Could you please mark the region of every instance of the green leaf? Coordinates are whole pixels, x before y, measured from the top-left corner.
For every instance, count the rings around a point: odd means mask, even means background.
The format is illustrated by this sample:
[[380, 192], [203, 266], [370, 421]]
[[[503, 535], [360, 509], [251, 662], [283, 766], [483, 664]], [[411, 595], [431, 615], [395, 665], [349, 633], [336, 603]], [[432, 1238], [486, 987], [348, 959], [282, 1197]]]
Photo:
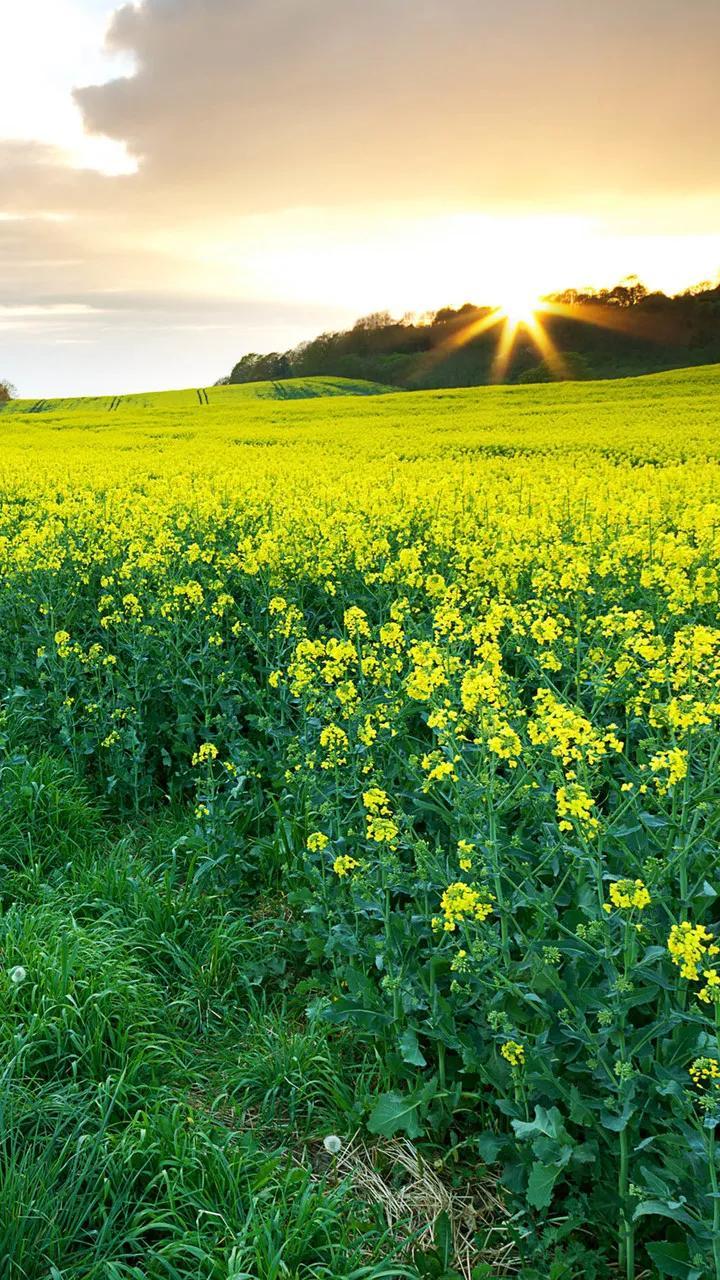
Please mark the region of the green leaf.
[[527, 1192], [527, 1201], [530, 1206], [538, 1210], [548, 1207], [551, 1201], [554, 1187], [560, 1171], [557, 1166], [548, 1166], [535, 1161], [530, 1174]]
[[452, 1227], [447, 1213], [444, 1209], [435, 1221], [434, 1228], [434, 1245], [443, 1266], [446, 1270], [450, 1267], [453, 1255], [453, 1236]]
[[633, 1221], [645, 1216], [663, 1216], [675, 1221], [689, 1224], [693, 1221], [682, 1206], [683, 1202], [676, 1201], [645, 1200], [638, 1204], [633, 1214]]
[[572, 1122], [585, 1127], [589, 1127], [595, 1123], [595, 1118], [591, 1110], [587, 1107], [582, 1098], [577, 1086], [573, 1085], [570, 1090], [570, 1095], [571, 1101], [569, 1114]]
[[534, 1120], [529, 1122], [516, 1120], [512, 1120], [512, 1125], [517, 1137], [522, 1140], [545, 1136], [558, 1140], [567, 1139], [568, 1135], [565, 1130], [562, 1115], [555, 1106], [548, 1110], [536, 1104]]
[[422, 1122], [424, 1109], [435, 1094], [437, 1085], [434, 1079], [420, 1089], [406, 1095], [393, 1091], [381, 1095], [374, 1107], [368, 1122], [368, 1131], [382, 1136], [389, 1137], [402, 1130], [411, 1138], [419, 1137], [423, 1130]]
[[661, 1275], [679, 1278], [679, 1280], [699, 1280], [703, 1273], [702, 1269], [698, 1270], [691, 1264], [685, 1244], [677, 1243], [663, 1242], [659, 1243], [650, 1243], [646, 1246], [647, 1251]]
[[638, 814], [639, 821], [648, 829], [660, 829], [668, 826], [668, 819], [643, 811]]
[[323, 1016], [325, 1020], [337, 1025], [349, 1024], [365, 1031], [379, 1032], [391, 1022], [391, 1016], [379, 1010], [368, 1008], [363, 1001], [353, 996], [345, 996], [338, 999], [325, 1009]]
[[624, 1105], [621, 1113], [616, 1113], [603, 1109], [600, 1117], [602, 1126], [607, 1129], [614, 1132], [622, 1132], [627, 1126], [631, 1117], [636, 1110], [628, 1100]]
[[486, 1163], [490, 1164], [494, 1163], [505, 1144], [506, 1139], [491, 1133], [482, 1133], [477, 1141], [478, 1151], [481, 1157]]
[[427, 1062], [419, 1046], [417, 1034], [413, 1028], [408, 1028], [399, 1036], [399, 1044], [403, 1061], [408, 1064], [420, 1067], [426, 1066]]

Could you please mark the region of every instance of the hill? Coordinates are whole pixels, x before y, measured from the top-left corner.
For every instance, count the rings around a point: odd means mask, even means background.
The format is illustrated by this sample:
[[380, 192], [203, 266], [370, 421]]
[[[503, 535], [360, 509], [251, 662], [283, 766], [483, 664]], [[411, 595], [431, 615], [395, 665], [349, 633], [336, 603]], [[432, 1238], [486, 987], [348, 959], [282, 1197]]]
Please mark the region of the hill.
[[[649, 292], [632, 280], [598, 293], [571, 291], [548, 298], [538, 317], [544, 331], [562, 358], [566, 379], [614, 378], [720, 361], [720, 288], [703, 287], [675, 297]], [[246, 354], [233, 368], [228, 381], [238, 383], [276, 376], [338, 375], [376, 380], [398, 386], [417, 388], [481, 385], [497, 380], [495, 360], [502, 325], [481, 330], [493, 317], [493, 308], [466, 305], [458, 309], [445, 308], [421, 320], [395, 320], [385, 312], [360, 319], [351, 330], [324, 334], [285, 353]], [[541, 353], [528, 327], [520, 327], [515, 336], [512, 357], [501, 380], [512, 382], [548, 381], [558, 376]]]
[[[67, 446], [91, 458], [95, 432], [103, 432], [103, 454], [119, 463], [131, 448], [136, 457], [149, 445], [173, 473], [187, 469], [190, 457], [205, 469], [214, 466], [244, 469], [259, 447], [267, 449], [271, 465], [286, 447], [303, 452], [307, 468], [322, 468], [331, 453], [343, 468], [354, 466], [354, 460], [385, 459], [388, 466], [403, 465], [408, 459], [431, 458], [439, 465], [459, 456], [476, 461], [493, 456], [542, 455], [556, 449], [581, 451], [583, 455], [657, 461], [677, 451], [679, 439], [685, 452], [720, 457], [717, 408], [720, 397], [720, 363], [622, 379], [452, 388], [384, 393], [376, 384], [373, 393], [273, 396], [270, 383], [208, 388], [207, 402], [194, 391], [174, 391], [122, 397], [115, 410], [109, 397], [38, 402], [17, 400], [0, 410], [0, 422], [13, 429], [0, 435], [4, 455], [8, 458], [13, 447], [35, 455]], [[317, 389], [323, 380], [310, 380]]]
[[239, 400], [281, 400], [312, 399], [321, 397], [364, 396], [382, 394], [397, 388], [360, 379], [324, 377], [303, 377], [261, 381], [236, 386], [225, 385], [156, 392], [56, 399], [16, 399], [0, 403], [0, 410], [6, 414], [45, 414], [62, 415], [66, 413], [101, 414], [119, 411], [124, 415], [145, 409], [174, 411], [209, 406], [233, 408]]

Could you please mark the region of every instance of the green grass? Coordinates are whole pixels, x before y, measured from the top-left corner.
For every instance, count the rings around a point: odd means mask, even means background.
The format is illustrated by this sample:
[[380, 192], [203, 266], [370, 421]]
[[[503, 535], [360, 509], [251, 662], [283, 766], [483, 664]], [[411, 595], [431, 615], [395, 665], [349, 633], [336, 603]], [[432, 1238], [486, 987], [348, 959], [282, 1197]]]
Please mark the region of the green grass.
[[[182, 853], [186, 821], [167, 817], [122, 832], [102, 823], [97, 803], [60, 760], [46, 755], [32, 762], [7, 742], [0, 789], [0, 858], [3, 869], [3, 912], [0, 918], [0, 1273], [9, 1280], [181, 1280], [202, 1276], [220, 1280], [376, 1278], [416, 1274], [392, 1258], [399, 1252], [378, 1210], [358, 1200], [328, 1172], [314, 1174], [308, 1153], [320, 1149], [324, 1134], [358, 1121], [376, 1082], [371, 1063], [365, 1071], [344, 1045], [332, 1043], [328, 1025], [308, 1023], [303, 997], [296, 995], [299, 953], [288, 921], [276, 915], [254, 920], [255, 903], [242, 896], [193, 889]], [[16, 985], [7, 975], [21, 963], [26, 977]]]
[[311, 377], [233, 385], [227, 385], [169, 391], [85, 397], [33, 399], [16, 399], [0, 405], [0, 411], [6, 415], [61, 415], [81, 413], [84, 417], [105, 414], [120, 414], [123, 419], [144, 410], [177, 412], [204, 408], [232, 410], [241, 402], [249, 400], [283, 401], [348, 396], [368, 396], [396, 392], [396, 388], [360, 379], [325, 377]]

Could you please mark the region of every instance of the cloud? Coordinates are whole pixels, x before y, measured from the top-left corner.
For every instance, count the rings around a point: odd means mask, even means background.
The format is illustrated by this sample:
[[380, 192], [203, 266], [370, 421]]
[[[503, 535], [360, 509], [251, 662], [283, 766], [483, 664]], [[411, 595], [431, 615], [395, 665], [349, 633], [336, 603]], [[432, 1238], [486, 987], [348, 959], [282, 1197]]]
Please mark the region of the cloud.
[[608, 0], [601, 6], [568, 0], [366, 0], [361, 4], [324, 0], [146, 0], [141, 6], [125, 5], [116, 14], [108, 35], [111, 50], [134, 60], [136, 75], [75, 93], [88, 128], [123, 142], [142, 165], [138, 184], [167, 191], [198, 210], [221, 195], [242, 211], [298, 205], [402, 199], [440, 200], [446, 205], [528, 198], [588, 200], [606, 191], [693, 190], [718, 178], [704, 123], [717, 118], [720, 10], [714, 0]]
[[119, 59], [103, 48], [103, 37], [113, 0], [24, 0], [21, 4], [0, 0], [0, 8], [3, 12], [3, 61], [0, 79], [0, 119], [3, 138], [23, 139], [31, 138], [61, 147], [65, 163], [87, 165], [113, 172], [127, 171], [129, 167], [123, 144], [99, 137], [90, 137], [84, 132], [81, 114], [72, 97], [72, 90], [82, 75], [87, 80], [102, 81], [122, 70], [132, 71], [131, 61], [121, 55]]

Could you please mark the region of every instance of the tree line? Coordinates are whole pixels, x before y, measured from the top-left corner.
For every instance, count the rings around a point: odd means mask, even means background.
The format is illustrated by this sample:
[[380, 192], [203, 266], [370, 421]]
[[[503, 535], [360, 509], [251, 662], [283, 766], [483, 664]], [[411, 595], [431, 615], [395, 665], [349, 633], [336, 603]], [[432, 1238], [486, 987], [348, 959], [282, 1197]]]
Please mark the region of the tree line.
[[[246, 353], [221, 382], [230, 384], [300, 377], [329, 376], [364, 379], [412, 389], [481, 384], [493, 381], [498, 328], [491, 328], [472, 337], [474, 325], [489, 316], [494, 309], [468, 303], [458, 308], [447, 307], [418, 318], [409, 315], [398, 320], [384, 310], [361, 318], [348, 330], [324, 333], [285, 352]], [[649, 290], [636, 278], [631, 276], [610, 289], [567, 290], [544, 299], [550, 309], [540, 316], [543, 327], [562, 357], [566, 375], [575, 378], [608, 378], [720, 361], [720, 286], [706, 282], [675, 296]], [[556, 376], [542, 357], [528, 330], [520, 327], [505, 380], [512, 382], [544, 381]]]

